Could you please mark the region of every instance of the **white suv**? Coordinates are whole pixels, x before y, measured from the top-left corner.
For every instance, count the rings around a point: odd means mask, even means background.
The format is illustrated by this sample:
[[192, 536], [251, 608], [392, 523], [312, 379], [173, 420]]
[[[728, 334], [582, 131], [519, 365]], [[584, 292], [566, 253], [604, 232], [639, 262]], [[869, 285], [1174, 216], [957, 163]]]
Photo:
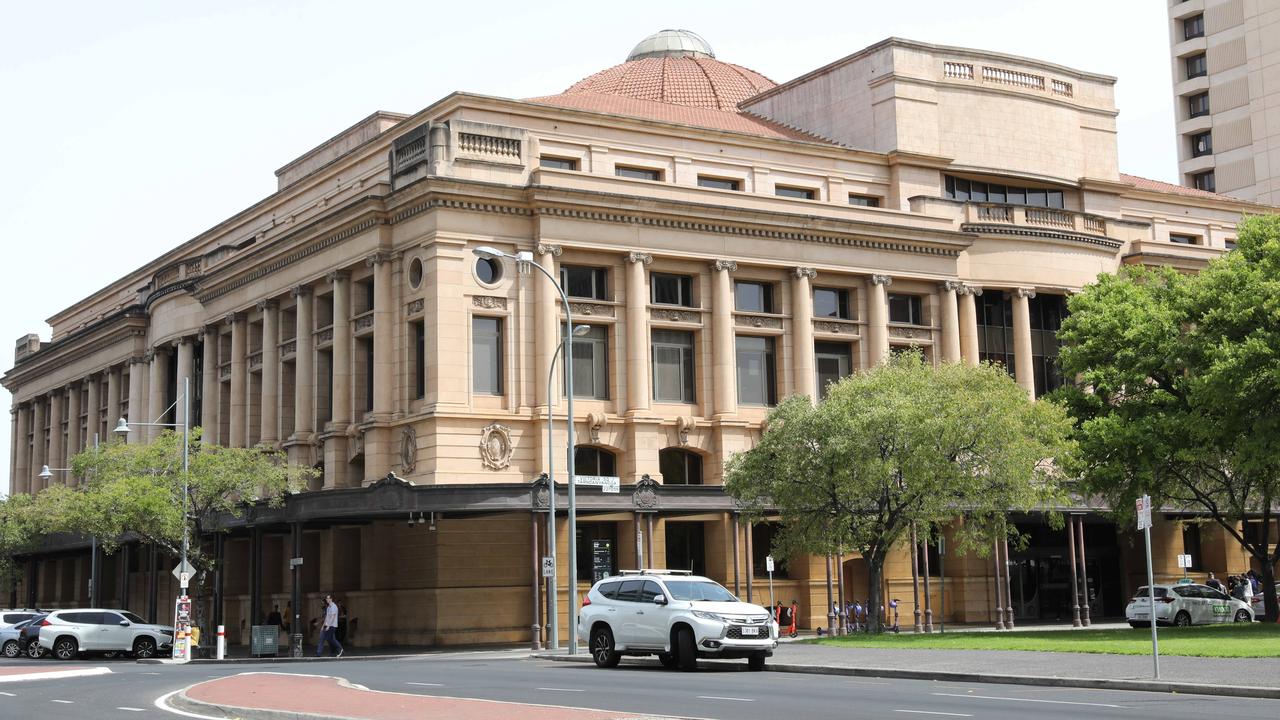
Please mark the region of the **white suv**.
[[39, 644], [60, 660], [72, 660], [82, 653], [95, 652], [111, 653], [128, 652], [139, 658], [149, 658], [172, 646], [174, 631], [172, 627], [150, 624], [138, 616], [126, 610], [76, 609], [52, 611], [43, 621], [39, 633]]
[[717, 582], [683, 571], [646, 570], [630, 571], [597, 582], [586, 595], [576, 629], [579, 640], [588, 644], [596, 666], [604, 668], [616, 667], [622, 655], [644, 656], [656, 654], [664, 667], [695, 670], [697, 658], [747, 658], [750, 671], [764, 670], [765, 661], [777, 646], [779, 627], [767, 609], [740, 600]]

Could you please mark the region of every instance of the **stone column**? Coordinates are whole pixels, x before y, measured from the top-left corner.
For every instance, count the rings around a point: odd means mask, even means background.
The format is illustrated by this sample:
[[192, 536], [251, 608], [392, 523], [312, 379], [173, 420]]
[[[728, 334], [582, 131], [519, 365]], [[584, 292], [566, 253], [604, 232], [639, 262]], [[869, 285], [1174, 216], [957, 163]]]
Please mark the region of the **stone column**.
[[1084, 627], [1091, 626], [1089, 588], [1087, 566], [1087, 557], [1085, 545], [1084, 516], [1078, 516], [1076, 526], [1078, 536], [1081, 585], [1080, 591], [1082, 596], [1081, 609], [1081, 622]]
[[47, 409], [47, 396], [32, 400], [32, 451], [27, 478], [32, 493], [44, 488], [43, 481], [37, 479], [36, 476], [47, 461], [46, 446], [45, 442], [46, 438], [44, 427]]
[[16, 402], [11, 407], [11, 428], [10, 441], [11, 458], [9, 478], [10, 478], [9, 486], [11, 495], [17, 492], [18, 466], [19, 430], [18, 419], [20, 407]]
[[273, 299], [259, 302], [258, 306], [262, 313], [262, 356], [260, 414], [260, 440], [264, 445], [275, 446], [279, 439], [279, 377], [280, 373], [279, 350], [279, 306]]
[[[122, 368], [117, 365], [108, 369], [106, 375], [107, 379], [106, 398], [107, 405], [106, 410], [107, 416], [105, 421], [107, 437], [111, 437], [118, 421], [122, 417], [121, 406], [123, 385]], [[104, 437], [104, 441], [108, 438]]]
[[373, 367], [368, 370], [373, 373], [373, 412], [378, 420], [385, 421], [395, 412], [395, 390], [396, 368], [394, 345], [394, 333], [397, 315], [393, 279], [393, 258], [389, 253], [377, 252], [366, 259], [366, 264], [373, 268], [374, 278], [374, 294]]
[[[190, 422], [187, 412], [189, 408], [190, 398], [183, 398], [184, 393], [193, 393], [196, 384], [201, 379], [193, 377], [194, 367], [194, 343], [192, 337], [183, 337], [177, 340], [177, 353], [176, 376], [173, 380], [175, 391], [173, 396], [177, 402], [174, 415], [175, 423], [180, 425]], [[176, 429], [180, 432], [181, 428]]]
[[[60, 463], [59, 467], [70, 467], [70, 459], [80, 452], [83, 448], [81, 442], [80, 430], [81, 398], [81, 389], [78, 383], [73, 383], [67, 386], [68, 399], [67, 408], [67, 434], [65, 442], [65, 453], [64, 458]], [[71, 476], [67, 475], [68, 480], [74, 480]]]
[[919, 564], [918, 559], [920, 546], [914, 523], [910, 526], [912, 588], [913, 594], [913, 632], [917, 634], [923, 632], [922, 617], [923, 613], [921, 608], [919, 590]]
[[793, 375], [794, 394], [807, 396], [815, 403], [818, 397], [816, 385], [815, 362], [815, 352], [813, 336], [813, 299], [811, 281], [817, 275], [814, 269], [806, 267], [794, 267], [792, 271], [792, 303]]
[[970, 366], [978, 366], [980, 353], [980, 347], [978, 332], [976, 297], [982, 294], [982, 289], [978, 287], [963, 285], [960, 290], [958, 316], [959, 314], [959, 341], [962, 355], [966, 364]]
[[338, 431], [345, 432], [352, 421], [352, 352], [350, 282], [349, 274], [343, 271], [331, 273], [328, 279], [333, 285], [333, 339], [332, 343], [333, 365], [333, 425]]
[[294, 439], [306, 442], [314, 431], [314, 322], [313, 317], [314, 297], [309, 286], [303, 285], [294, 288], [292, 292], [296, 299], [295, 364], [295, 426]]
[[130, 359], [129, 371], [130, 375], [129, 390], [129, 412], [130, 430], [127, 436], [128, 443], [135, 443], [145, 441], [145, 426], [136, 423], [148, 422], [149, 418], [145, 417], [148, 410], [145, 404], [148, 376], [147, 357], [141, 356]]
[[867, 318], [868, 356], [869, 365], [873, 367], [884, 363], [888, 359], [890, 349], [888, 333], [888, 306], [887, 289], [892, 283], [892, 277], [885, 275], [872, 275], [868, 280]]
[[101, 413], [101, 375], [96, 373], [87, 379], [86, 398], [86, 430], [85, 441], [86, 447], [92, 447], [94, 443], [94, 436], [98, 433], [100, 442], [104, 444], [108, 441], [108, 437], [100, 435], [102, 422]]
[[247, 348], [248, 346], [247, 329], [247, 317], [242, 313], [236, 313], [227, 317], [227, 321], [231, 326], [230, 388], [229, 419], [229, 435], [227, 445], [233, 447], [246, 447], [248, 440], [247, 414], [248, 396]]
[[[49, 451], [44, 463], [52, 467], [66, 467], [64, 453], [65, 446], [61, 426], [63, 419], [63, 405], [61, 395], [62, 390], [56, 390], [48, 394], [49, 414]], [[46, 486], [53, 483], [54, 479], [46, 480]], [[56, 472], [55, 478], [60, 477]]]
[[961, 361], [961, 345], [960, 336], [961, 332], [958, 315], [957, 300], [957, 293], [962, 287], [962, 282], [951, 280], [942, 283], [940, 295], [941, 347], [941, 360], [946, 363], [955, 363]]
[[732, 291], [730, 273], [737, 271], [737, 262], [730, 260], [717, 260], [711, 265], [712, 285], [712, 325], [713, 333], [712, 356], [712, 374], [714, 390], [713, 415], [722, 417], [736, 414], [737, 409], [736, 386], [736, 357]]
[[652, 254], [631, 251], [627, 256], [626, 301], [627, 385], [627, 412], [632, 415], [645, 413], [650, 410], [651, 394], [649, 383], [650, 376], [649, 366], [648, 315], [649, 287], [645, 268], [652, 262]]
[[1070, 575], [1072, 618], [1073, 627], [1082, 627], [1080, 611], [1077, 562], [1076, 555], [1075, 528], [1076, 515], [1067, 514], [1066, 535], [1069, 548]]
[[1030, 288], [1017, 288], [1012, 292], [1013, 311], [1015, 366], [1015, 377], [1017, 384], [1025, 390], [1032, 399], [1034, 399], [1034, 375], [1032, 363], [1032, 348], [1029, 306], [1029, 299], [1035, 297], [1035, 290]]
[[15, 465], [12, 477], [11, 490], [12, 494], [23, 493], [29, 493], [31, 489], [31, 448], [28, 442], [28, 435], [30, 431], [32, 410], [31, 405], [16, 405], [17, 414], [15, 431], [12, 442], [16, 450]]
[[[539, 417], [545, 417], [548, 394], [548, 382], [551, 371], [551, 364], [560, 340], [557, 306], [560, 296], [547, 280], [537, 272], [533, 277], [535, 304], [534, 326], [535, 330], [535, 395], [532, 405], [540, 410]], [[539, 242], [536, 246], [536, 262], [553, 277], [557, 277], [556, 260], [562, 253], [561, 246]]]
[[995, 608], [996, 616], [995, 630], [1005, 630], [1003, 602], [1005, 594], [1002, 589], [1000, 566], [1000, 561], [999, 540], [993, 540], [993, 544], [994, 552], [993, 557], [996, 606]]
[[216, 325], [203, 327], [202, 370], [200, 381], [202, 389], [201, 408], [202, 441], [214, 444], [221, 443], [224, 439], [218, 437], [219, 423], [218, 415], [220, 394], [219, 367], [219, 356], [220, 334]]
[[[147, 423], [160, 423], [165, 421], [165, 411], [168, 406], [166, 388], [170, 386], [170, 380], [168, 370], [168, 348], [155, 347], [149, 355], [148, 398], [146, 417], [141, 420]], [[150, 425], [145, 427], [144, 436], [148, 442], [158, 437], [165, 428]]]

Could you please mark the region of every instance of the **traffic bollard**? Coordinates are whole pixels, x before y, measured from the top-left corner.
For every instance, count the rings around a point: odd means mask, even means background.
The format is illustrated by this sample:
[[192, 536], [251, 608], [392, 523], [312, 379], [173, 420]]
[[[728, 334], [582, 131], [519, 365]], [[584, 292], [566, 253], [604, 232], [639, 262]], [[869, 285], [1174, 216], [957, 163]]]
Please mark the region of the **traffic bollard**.
[[217, 625], [216, 650], [216, 659], [221, 660], [225, 659], [225, 651], [226, 647], [225, 636], [225, 625]]

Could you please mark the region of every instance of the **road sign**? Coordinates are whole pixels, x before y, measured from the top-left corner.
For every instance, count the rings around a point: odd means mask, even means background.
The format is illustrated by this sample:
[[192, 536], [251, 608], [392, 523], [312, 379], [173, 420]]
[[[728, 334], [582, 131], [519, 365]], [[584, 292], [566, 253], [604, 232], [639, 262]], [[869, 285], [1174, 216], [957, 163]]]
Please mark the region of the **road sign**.
[[1178, 567], [1188, 569], [1192, 567], [1192, 556], [1189, 554], [1180, 554], [1178, 557]]
[[300, 557], [296, 557], [294, 558], [290, 558], [290, 568], [293, 568], [301, 566], [304, 564], [304, 558]]
[[1142, 530], [1152, 527], [1151, 504], [1151, 499], [1149, 495], [1144, 495], [1136, 500], [1137, 520], [1138, 520], [1137, 529]]
[[768, 555], [765, 560], [766, 560], [766, 571], [771, 573], [774, 572], [775, 568], [774, 560], [772, 556]]
[[552, 578], [555, 574], [555, 562], [553, 557], [549, 556], [542, 556], [541, 568], [542, 570], [541, 575], [545, 578]]
[[575, 484], [582, 486], [596, 486], [601, 487], [602, 492], [609, 493], [618, 493], [620, 490], [620, 478], [615, 476], [597, 476], [575, 475]]
[[185, 581], [181, 578], [185, 574], [188, 578], [195, 572], [195, 568], [188, 562], [184, 560], [171, 572], [185, 587]]

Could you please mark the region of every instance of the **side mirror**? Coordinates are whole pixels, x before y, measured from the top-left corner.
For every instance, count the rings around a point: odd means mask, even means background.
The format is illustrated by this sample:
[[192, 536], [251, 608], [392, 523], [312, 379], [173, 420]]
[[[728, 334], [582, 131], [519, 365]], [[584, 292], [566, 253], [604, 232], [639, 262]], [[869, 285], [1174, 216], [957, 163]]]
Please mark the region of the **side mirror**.
[[654, 596], [653, 601], [655, 605], [665, 606], [668, 602], [664, 595], [660, 594]]
[[122, 620], [118, 623], [120, 627], [126, 627], [130, 626], [130, 622], [126, 620]]

